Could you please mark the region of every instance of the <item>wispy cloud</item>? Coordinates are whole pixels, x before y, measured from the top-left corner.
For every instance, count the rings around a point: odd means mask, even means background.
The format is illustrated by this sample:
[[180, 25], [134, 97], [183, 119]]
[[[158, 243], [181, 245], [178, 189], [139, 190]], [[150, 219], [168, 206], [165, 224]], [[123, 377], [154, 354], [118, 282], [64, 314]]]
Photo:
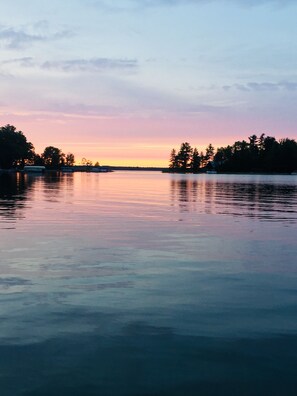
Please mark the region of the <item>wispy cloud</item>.
[[[268, 4], [279, 6], [295, 5], [297, 1], [293, 0], [233, 0], [234, 3], [237, 3], [244, 6], [249, 5], [255, 6], [267, 3]], [[213, 0], [215, 1], [217, 0]]]
[[147, 9], [151, 8], [160, 7], [183, 5], [185, 6], [191, 4], [198, 4], [199, 2], [212, 1], [210, 0], [179, 0], [127, 0], [121, 1], [117, 0], [111, 3], [105, 0], [86, 0], [89, 5], [100, 7], [102, 10], [109, 11], [123, 11]]
[[32, 57], [22, 57], [18, 58], [14, 58], [1, 61], [0, 64], [3, 68], [14, 66], [21, 68], [34, 68], [51, 71], [59, 71], [67, 73], [104, 73], [104, 72], [120, 70], [122, 72], [135, 72], [138, 67], [138, 61], [135, 59], [116, 59], [110, 58], [74, 59], [55, 61], [51, 61], [39, 62]]
[[65, 29], [53, 32], [49, 32], [45, 21], [40, 21], [35, 24], [22, 27], [16, 27], [0, 25], [0, 46], [10, 49], [21, 49], [38, 42], [46, 42], [56, 40], [67, 37], [69, 37], [73, 34], [68, 30]]
[[281, 82], [274, 83], [270, 82], [260, 82], [262, 83], [254, 82], [249, 82], [245, 84], [240, 84], [226, 85], [222, 88], [226, 91], [235, 90], [249, 92], [263, 92], [268, 91], [266, 92], [277, 91], [297, 91], [297, 82], [283, 81]]
[[57, 61], [50, 61], [44, 62], [41, 66], [41, 68], [51, 70], [58, 70], [66, 72], [98, 72], [117, 69], [130, 71], [135, 70], [138, 66], [137, 60], [133, 59], [122, 59], [100, 58], [93, 58], [91, 59], [77, 59]]
[[124, 110], [121, 108], [116, 106], [102, 105], [97, 105], [85, 103], [72, 103], [65, 101], [59, 101], [57, 102], [51, 102], [47, 103], [43, 106], [38, 107], [38, 111], [44, 111], [48, 113], [58, 113], [64, 115], [72, 115], [79, 116], [92, 117], [112, 116], [121, 114]]
[[18, 65], [22, 67], [32, 67], [35, 65], [34, 58], [30, 57], [23, 57], [19, 58], [15, 58], [7, 60], [2, 61], [1, 60], [0, 65]]
[[115, 0], [112, 4], [105, 0], [86, 0], [89, 4], [98, 6], [107, 11], [120, 11], [131, 10], [144, 9], [158, 7], [186, 6], [189, 5], [201, 5], [211, 3], [224, 3], [226, 4], [231, 3], [246, 7], [249, 6], [258, 6], [262, 4], [268, 4], [276, 6], [286, 6], [292, 4], [292, 5], [296, 4], [296, 0]]

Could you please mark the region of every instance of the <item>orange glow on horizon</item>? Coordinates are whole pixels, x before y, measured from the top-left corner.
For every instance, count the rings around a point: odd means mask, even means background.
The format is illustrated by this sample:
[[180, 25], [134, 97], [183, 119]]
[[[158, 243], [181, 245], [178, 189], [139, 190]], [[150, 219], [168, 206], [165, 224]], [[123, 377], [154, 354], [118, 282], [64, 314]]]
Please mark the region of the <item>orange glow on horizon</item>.
[[[131, 160], [127, 159], [123, 160], [107, 159], [103, 159], [102, 161], [98, 161], [100, 165], [115, 166], [121, 166], [142, 167], [160, 167], [164, 168], [168, 167], [168, 162], [170, 161], [164, 162], [166, 161], [159, 161], [157, 160], [153, 161], [149, 159], [145, 160], [135, 160], [131, 159]], [[93, 161], [91, 158], [93, 165], [97, 162], [95, 159]]]
[[[239, 117], [209, 116], [184, 116], [170, 115], [159, 117], [141, 117], [137, 115], [129, 117], [120, 116], [106, 119], [95, 119], [86, 117], [82, 119], [70, 116], [66, 118], [60, 114], [53, 115], [45, 114], [42, 119], [33, 114], [22, 114], [12, 111], [0, 114], [0, 125], [11, 124], [24, 133], [28, 140], [34, 145], [36, 153], [41, 154], [46, 146], [54, 146], [60, 148], [65, 154], [69, 152], [73, 153], [77, 164], [81, 163], [82, 157], [95, 163], [98, 161], [101, 165], [128, 166], [168, 167], [170, 154], [173, 148], [178, 151], [182, 142], [189, 142], [193, 148], [197, 147], [198, 151], [204, 151], [210, 142], [215, 148], [231, 145], [238, 140], [247, 140], [250, 135], [255, 134], [259, 135], [263, 132], [280, 139], [278, 125], [268, 125], [265, 121], [257, 120], [257, 128], [253, 119], [244, 120]], [[292, 134], [288, 129], [286, 133], [294, 138], [296, 134], [295, 129]]]

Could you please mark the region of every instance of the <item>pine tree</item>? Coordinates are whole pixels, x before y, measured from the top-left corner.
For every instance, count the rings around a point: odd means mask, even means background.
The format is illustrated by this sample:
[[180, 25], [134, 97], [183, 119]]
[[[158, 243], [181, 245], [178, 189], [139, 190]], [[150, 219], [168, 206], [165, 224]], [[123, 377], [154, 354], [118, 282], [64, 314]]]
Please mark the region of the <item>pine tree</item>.
[[196, 147], [195, 147], [193, 151], [192, 160], [191, 166], [192, 170], [193, 173], [197, 173], [200, 167], [201, 159], [201, 158]]

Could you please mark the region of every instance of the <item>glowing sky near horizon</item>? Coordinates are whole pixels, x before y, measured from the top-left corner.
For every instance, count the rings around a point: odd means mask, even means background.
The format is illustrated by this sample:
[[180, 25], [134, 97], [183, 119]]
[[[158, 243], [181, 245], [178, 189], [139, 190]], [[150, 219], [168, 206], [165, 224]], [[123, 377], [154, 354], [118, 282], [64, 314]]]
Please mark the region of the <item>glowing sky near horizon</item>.
[[116, 165], [167, 165], [170, 151], [173, 147], [178, 148], [181, 142], [188, 141], [202, 151], [210, 141], [216, 147], [244, 139], [254, 133], [264, 133], [278, 138], [288, 137], [296, 139], [297, 111], [297, 0], [66, 0], [62, 1], [24, 0], [1, 1], [0, 30], [0, 125], [13, 124], [27, 136], [40, 153], [46, 145], [54, 145], [66, 152], [74, 152], [77, 162], [83, 157], [105, 164]]

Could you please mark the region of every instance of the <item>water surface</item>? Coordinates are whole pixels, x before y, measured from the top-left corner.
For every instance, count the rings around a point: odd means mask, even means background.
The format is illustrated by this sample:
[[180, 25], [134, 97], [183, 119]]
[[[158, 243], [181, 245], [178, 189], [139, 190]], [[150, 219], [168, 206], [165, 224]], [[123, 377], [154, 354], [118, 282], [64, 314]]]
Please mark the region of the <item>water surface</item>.
[[297, 176], [217, 175], [174, 175], [151, 172], [115, 172], [107, 174], [82, 173], [39, 176], [0, 174], [0, 303], [0, 396], [74, 395], [295, 395], [297, 387], [297, 274], [296, 270]]

